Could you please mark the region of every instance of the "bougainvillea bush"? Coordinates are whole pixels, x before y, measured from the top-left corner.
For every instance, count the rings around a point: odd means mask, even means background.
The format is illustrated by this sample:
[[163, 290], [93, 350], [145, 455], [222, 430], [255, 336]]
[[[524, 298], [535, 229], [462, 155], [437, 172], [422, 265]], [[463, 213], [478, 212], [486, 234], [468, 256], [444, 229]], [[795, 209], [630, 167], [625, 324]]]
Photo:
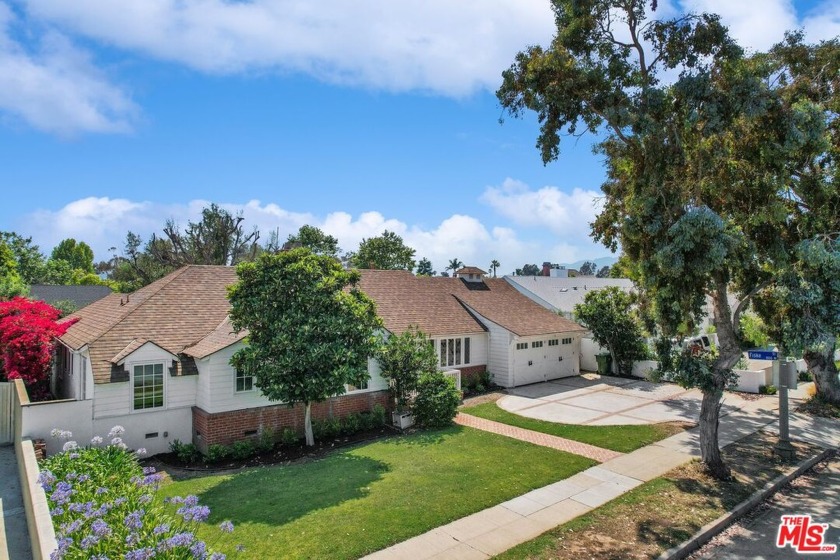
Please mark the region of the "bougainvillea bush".
[[[226, 554], [211, 551], [206, 543], [196, 538], [195, 526], [207, 520], [211, 510], [206, 506], [200, 505], [196, 496], [158, 500], [155, 496], [162, 478], [152, 467], [142, 467], [136, 457], [146, 451], [130, 452], [122, 440], [123, 427], [117, 426], [109, 433], [110, 443], [103, 444], [103, 437], [94, 437], [89, 446], [80, 449], [69, 431], [53, 430], [53, 436], [67, 440], [62, 452], [48, 458], [43, 462], [39, 480], [46, 493], [59, 547], [51, 555], [51, 560], [68, 559], [113, 559], [140, 560], [150, 558], [212, 560], [223, 560]], [[218, 525], [222, 532], [233, 532], [233, 523], [226, 521]]]
[[[60, 323], [56, 322], [61, 315], [61, 311], [43, 302], [30, 300], [22, 297], [16, 297], [7, 301], [0, 301], [0, 356], [2, 360], [2, 369], [8, 379], [21, 378], [29, 389], [36, 389], [48, 379], [52, 357], [57, 338], [64, 334], [76, 320], [71, 320]], [[38, 390], [30, 391], [30, 395], [37, 398]]]

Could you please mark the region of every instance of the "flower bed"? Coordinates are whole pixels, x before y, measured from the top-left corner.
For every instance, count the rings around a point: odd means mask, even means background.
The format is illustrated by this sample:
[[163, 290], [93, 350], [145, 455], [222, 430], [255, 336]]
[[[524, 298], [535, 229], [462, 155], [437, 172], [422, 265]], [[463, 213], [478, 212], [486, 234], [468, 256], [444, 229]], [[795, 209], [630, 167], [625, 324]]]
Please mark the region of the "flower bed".
[[[140, 560], [149, 558], [202, 559], [223, 560], [226, 554], [211, 551], [205, 542], [195, 537], [196, 526], [210, 516], [209, 508], [198, 503], [198, 497], [172, 498], [162, 501], [155, 498], [162, 477], [151, 467], [142, 468], [137, 457], [143, 450], [134, 453], [128, 450], [120, 437], [124, 430], [118, 426], [109, 433], [110, 444], [103, 445], [103, 437], [94, 437], [89, 447], [79, 448], [69, 432], [54, 430], [53, 436], [68, 440], [64, 445], [63, 452], [50, 457], [43, 462], [39, 481], [46, 492], [59, 548], [51, 554], [51, 559], [113, 559]], [[226, 520], [219, 525], [221, 532], [233, 531], [233, 524]]]

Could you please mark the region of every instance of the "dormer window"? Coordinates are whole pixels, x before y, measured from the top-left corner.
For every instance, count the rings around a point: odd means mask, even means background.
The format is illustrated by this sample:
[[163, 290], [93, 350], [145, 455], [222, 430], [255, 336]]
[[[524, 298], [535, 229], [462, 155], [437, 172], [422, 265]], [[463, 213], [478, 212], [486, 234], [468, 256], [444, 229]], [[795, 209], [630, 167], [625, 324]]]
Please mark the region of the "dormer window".
[[455, 278], [459, 278], [467, 282], [483, 282], [483, 278], [486, 272], [476, 267], [464, 267], [454, 272]]

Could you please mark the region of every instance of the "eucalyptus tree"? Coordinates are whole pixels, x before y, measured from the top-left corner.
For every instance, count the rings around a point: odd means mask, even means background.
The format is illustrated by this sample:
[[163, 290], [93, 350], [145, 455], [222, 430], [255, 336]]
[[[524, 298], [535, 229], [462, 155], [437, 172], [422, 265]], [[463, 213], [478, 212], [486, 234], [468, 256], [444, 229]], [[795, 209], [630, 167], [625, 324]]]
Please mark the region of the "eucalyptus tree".
[[[813, 150], [824, 125], [803, 106], [784, 103], [773, 79], [774, 67], [764, 57], [747, 57], [714, 14], [686, 14], [666, 19], [652, 19], [657, 3], [646, 0], [552, 0], [557, 32], [549, 47], [531, 46], [517, 55], [496, 96], [513, 117], [534, 110], [541, 125], [537, 145], [545, 164], [559, 157], [562, 135], [596, 134], [601, 138], [596, 148], [605, 161], [604, 207], [592, 225], [594, 238], [615, 251], [619, 248], [638, 267], [636, 280], [652, 302], [657, 324], [667, 337], [699, 322], [706, 296], [712, 297], [720, 343], [716, 355], [682, 355], [679, 382], [703, 391], [700, 418], [700, 449], [703, 462], [714, 476], [725, 479], [731, 474], [721, 457], [717, 436], [722, 395], [740, 355], [739, 318], [752, 297], [773, 280], [773, 269], [789, 257], [790, 214], [781, 193], [790, 177], [789, 163], [801, 152]], [[728, 297], [733, 290], [741, 297], [738, 305], [731, 309]]]

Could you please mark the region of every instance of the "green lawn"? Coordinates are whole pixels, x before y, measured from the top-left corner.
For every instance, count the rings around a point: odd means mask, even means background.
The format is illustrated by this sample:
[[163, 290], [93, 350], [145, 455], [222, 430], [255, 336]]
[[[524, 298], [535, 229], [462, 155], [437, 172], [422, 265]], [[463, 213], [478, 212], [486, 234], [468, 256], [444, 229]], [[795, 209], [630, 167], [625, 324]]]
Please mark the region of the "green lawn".
[[[394, 437], [331, 454], [324, 459], [294, 465], [253, 469], [230, 475], [208, 476], [169, 483], [161, 490], [164, 496], [196, 494], [212, 511], [211, 519], [199, 532], [215, 549], [230, 553], [237, 544], [245, 544], [245, 558], [356, 558], [537, 488], [568, 477], [595, 464], [588, 459], [485, 432], [457, 426], [441, 430]], [[228, 518], [237, 526], [233, 534], [221, 534], [214, 526]]]
[[668, 423], [645, 425], [597, 426], [586, 426], [556, 423], [528, 418], [505, 411], [494, 402], [490, 402], [462, 409], [464, 413], [518, 427], [557, 436], [624, 453], [630, 452], [680, 432], [684, 427], [675, 423]]

